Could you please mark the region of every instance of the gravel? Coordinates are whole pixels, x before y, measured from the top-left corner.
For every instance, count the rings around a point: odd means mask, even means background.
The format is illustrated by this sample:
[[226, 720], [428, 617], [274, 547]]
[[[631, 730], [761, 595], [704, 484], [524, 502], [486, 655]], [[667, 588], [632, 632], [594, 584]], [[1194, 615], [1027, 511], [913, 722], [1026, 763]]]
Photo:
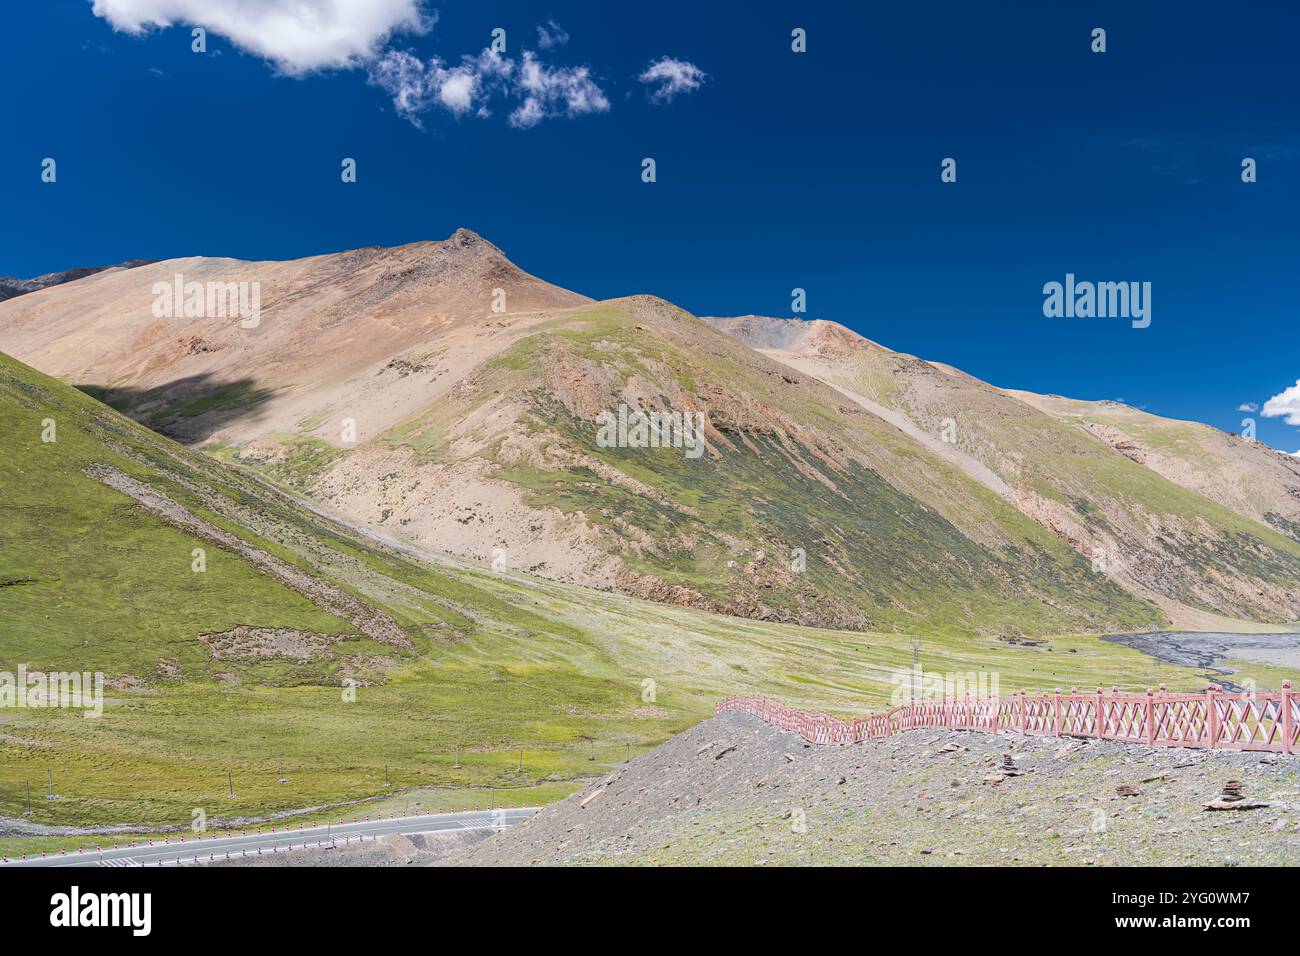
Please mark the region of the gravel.
[[[670, 865], [820, 864], [825, 865], [1278, 865], [1293, 863], [1300, 851], [1300, 759], [1275, 755], [1128, 746], [1110, 741], [920, 730], [857, 745], [812, 746], [749, 715], [734, 713], [707, 720], [520, 825], [440, 861], [438, 865], [561, 865], [565, 864]], [[1207, 811], [1228, 779], [1240, 780], [1247, 800], [1269, 804], [1254, 810]], [[1002, 770], [1008, 752], [1013, 771]]]

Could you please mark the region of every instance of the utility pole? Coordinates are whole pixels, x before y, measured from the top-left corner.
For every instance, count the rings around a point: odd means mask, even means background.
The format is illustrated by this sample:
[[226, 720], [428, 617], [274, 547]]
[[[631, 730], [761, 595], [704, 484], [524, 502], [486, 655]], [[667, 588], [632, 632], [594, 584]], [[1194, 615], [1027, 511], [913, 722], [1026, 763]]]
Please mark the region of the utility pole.
[[517, 769], [517, 773], [522, 773], [522, 761], [523, 751], [522, 746], [519, 750], [519, 761]]
[[228, 771], [229, 798], [235, 798], [235, 793], [233, 789], [233, 771]]
[[452, 769], [461, 769], [461, 765], [459, 755], [459, 743], [455, 747], [455, 762]]
[[30, 780], [25, 780], [26, 789], [27, 815], [31, 816], [33, 814], [31, 797]]
[[49, 793], [47, 798], [51, 800], [55, 799], [55, 793], [52, 780], [52, 767], [47, 767], [48, 781]]

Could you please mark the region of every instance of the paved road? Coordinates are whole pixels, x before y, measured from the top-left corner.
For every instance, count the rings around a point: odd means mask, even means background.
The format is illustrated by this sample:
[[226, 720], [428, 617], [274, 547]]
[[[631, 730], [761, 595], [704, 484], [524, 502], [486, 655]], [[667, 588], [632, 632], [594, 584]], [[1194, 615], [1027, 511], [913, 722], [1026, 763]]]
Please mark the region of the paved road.
[[174, 864], [193, 861], [196, 855], [202, 863], [212, 857], [221, 858], [282, 852], [320, 845], [348, 845], [386, 835], [465, 829], [502, 829], [525, 820], [540, 808], [511, 808], [413, 816], [310, 827], [271, 833], [211, 837], [164, 844], [107, 847], [101, 851], [88, 851], [24, 860], [10, 860], [0, 866], [130, 866]]

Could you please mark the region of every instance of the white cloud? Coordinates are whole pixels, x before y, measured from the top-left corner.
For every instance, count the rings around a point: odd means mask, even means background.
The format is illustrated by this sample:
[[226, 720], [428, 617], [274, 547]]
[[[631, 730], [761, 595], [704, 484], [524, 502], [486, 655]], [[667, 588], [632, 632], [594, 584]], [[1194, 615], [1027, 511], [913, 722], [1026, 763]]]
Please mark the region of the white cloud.
[[420, 115], [437, 106], [446, 109], [458, 118], [471, 111], [487, 116], [486, 101], [495, 88], [502, 88], [514, 70], [514, 62], [486, 49], [476, 57], [465, 56], [459, 65], [449, 67], [439, 56], [424, 62], [409, 52], [389, 50], [370, 67], [369, 82], [383, 89], [391, 96], [397, 113], [421, 128]]
[[591, 78], [588, 67], [550, 67], [540, 62], [532, 51], [524, 51], [519, 71], [516, 92], [523, 95], [524, 101], [510, 116], [510, 124], [517, 127], [528, 128], [549, 117], [564, 115], [569, 117], [609, 111], [610, 104], [602, 90]]
[[1286, 389], [1279, 394], [1267, 400], [1264, 405], [1261, 414], [1266, 417], [1283, 417], [1287, 425], [1300, 426], [1300, 379], [1295, 385]]
[[321, 69], [357, 67], [374, 61], [391, 36], [401, 33], [425, 34], [436, 21], [436, 13], [425, 13], [424, 0], [93, 0], [92, 13], [107, 20], [117, 30], [133, 34], [175, 25], [200, 26], [227, 39], [236, 46], [272, 62], [284, 73], [298, 75]]
[[1246, 402], [1239, 405], [1237, 410], [1240, 412], [1253, 413], [1258, 411], [1259, 407], [1258, 403], [1252, 402]]
[[537, 25], [538, 41], [538, 46], [542, 51], [569, 43], [570, 35], [553, 19], [548, 19], [547, 23]]
[[652, 61], [637, 78], [642, 83], [656, 88], [648, 91], [649, 98], [656, 103], [669, 103], [679, 94], [692, 92], [698, 89], [708, 77], [700, 68], [689, 62], [665, 56], [657, 61]]
[[[366, 68], [369, 81], [389, 93], [397, 113], [420, 127], [422, 115], [437, 107], [459, 118], [470, 113], [487, 118], [493, 98], [505, 99], [512, 127], [529, 128], [547, 119], [608, 112], [611, 103], [588, 66], [557, 66], [544, 62], [538, 53], [525, 50], [517, 60], [486, 50], [476, 56], [462, 56], [459, 63], [435, 56], [427, 60], [387, 46], [394, 35], [427, 33], [437, 23], [437, 13], [426, 6], [428, 0], [91, 0], [93, 13], [109, 22], [115, 30], [136, 34], [178, 25], [203, 27], [242, 50], [266, 59], [287, 75], [301, 76], [318, 70]], [[641, 81], [659, 85], [650, 95], [657, 102], [669, 102], [676, 94], [697, 88], [706, 76], [693, 65], [665, 57], [648, 68]], [[570, 36], [554, 19], [538, 25], [538, 46], [544, 51], [565, 45]]]
[[521, 102], [509, 115], [510, 126], [529, 128], [548, 118], [606, 112], [611, 108], [607, 97], [591, 76], [588, 66], [560, 67], [545, 64], [530, 50], [517, 61], [486, 49], [480, 55], [463, 57], [459, 65], [450, 67], [438, 56], [425, 62], [408, 52], [388, 51], [370, 68], [369, 81], [389, 93], [399, 114], [421, 127], [421, 115], [438, 106], [459, 118], [471, 111], [481, 117], [492, 115], [488, 105], [493, 96]]

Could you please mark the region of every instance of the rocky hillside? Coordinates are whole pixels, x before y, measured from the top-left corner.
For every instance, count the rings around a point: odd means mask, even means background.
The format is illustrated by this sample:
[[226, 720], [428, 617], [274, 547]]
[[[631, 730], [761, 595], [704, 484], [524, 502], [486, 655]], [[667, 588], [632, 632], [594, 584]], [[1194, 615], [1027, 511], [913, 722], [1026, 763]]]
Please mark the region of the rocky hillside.
[[1300, 549], [1293, 530], [1300, 503], [1300, 461], [1195, 423], [1173, 422], [1125, 408], [1006, 392], [946, 365], [895, 352], [831, 322], [748, 317], [706, 320], [790, 369], [824, 382], [856, 405], [889, 423], [1056, 535], [1132, 593], [1146, 597], [1175, 619], [1200, 628], [1214, 622], [1214, 616], [1281, 622], [1300, 619]]
[[[760, 865], [1017, 866], [1288, 865], [1300, 849], [1300, 766], [1279, 756], [1137, 747], [1099, 741], [920, 730], [857, 745], [816, 747], [745, 714], [728, 714], [702, 723], [525, 822], [445, 860], [445, 865]], [[1230, 778], [1241, 781], [1246, 800], [1270, 804], [1253, 810], [1215, 811], [1204, 809]]]
[[[1057, 540], [929, 451], [807, 376], [794, 375], [659, 299], [638, 297], [568, 310], [531, 326], [530, 333], [465, 375], [442, 401], [319, 470], [306, 485], [315, 497], [365, 521], [398, 529], [415, 540], [535, 573], [739, 616], [843, 627], [1053, 630], [1151, 622], [1159, 613], [1128, 597]], [[621, 407], [700, 413], [708, 448], [695, 458], [684, 449], [601, 447], [599, 417]]]

